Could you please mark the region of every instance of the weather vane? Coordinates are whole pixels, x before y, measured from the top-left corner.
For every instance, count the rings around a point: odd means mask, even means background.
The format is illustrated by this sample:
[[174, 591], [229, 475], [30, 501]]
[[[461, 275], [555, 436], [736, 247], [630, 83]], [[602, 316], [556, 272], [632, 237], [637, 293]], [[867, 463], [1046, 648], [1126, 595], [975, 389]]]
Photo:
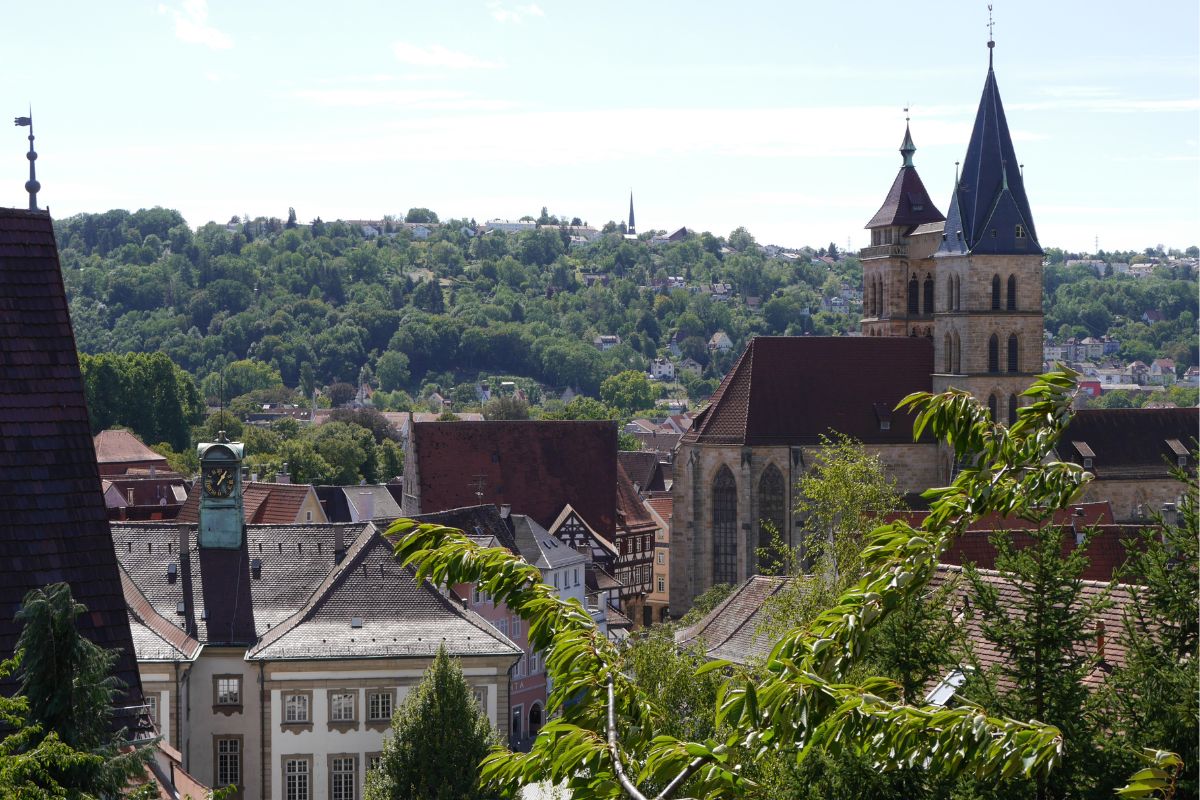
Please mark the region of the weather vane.
[[992, 15], [993, 5], [989, 3], [987, 7], [988, 8], [989, 16], [988, 29], [989, 27], [989, 43], [992, 43], [994, 39], [994, 21]]
[[29, 179], [26, 183], [25, 187], [30, 196], [29, 203], [29, 211], [38, 211], [36, 196], [41, 184], [36, 180], [35, 165], [37, 155], [34, 149], [34, 137], [31, 107], [28, 116], [19, 116], [14, 119], [15, 126], [22, 127], [29, 127], [29, 150], [27, 156], [29, 163]]

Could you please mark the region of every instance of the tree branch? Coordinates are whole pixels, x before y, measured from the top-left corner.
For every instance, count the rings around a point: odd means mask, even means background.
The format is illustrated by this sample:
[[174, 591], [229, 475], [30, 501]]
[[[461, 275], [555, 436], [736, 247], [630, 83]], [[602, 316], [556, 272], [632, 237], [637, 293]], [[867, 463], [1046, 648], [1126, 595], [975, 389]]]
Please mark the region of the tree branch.
[[615, 696], [614, 679], [610, 673], [607, 683], [607, 744], [613, 764], [614, 771], [621, 786], [634, 800], [648, 800], [627, 775], [622, 764], [617, 744], [617, 732], [615, 720]]

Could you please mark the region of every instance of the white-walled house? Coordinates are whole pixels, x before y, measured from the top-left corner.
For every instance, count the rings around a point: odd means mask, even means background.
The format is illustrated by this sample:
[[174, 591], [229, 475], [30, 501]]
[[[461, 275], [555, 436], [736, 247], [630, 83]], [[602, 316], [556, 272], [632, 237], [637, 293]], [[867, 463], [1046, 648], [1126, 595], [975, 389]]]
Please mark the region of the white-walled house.
[[441, 644], [456, 658], [497, 730], [506, 730], [510, 671], [522, 651], [479, 616], [428, 584], [415, 583], [411, 570], [400, 565], [372, 522], [344, 525], [247, 526], [237, 549], [199, 546], [196, 525], [113, 523], [112, 534], [119, 559], [141, 677], [163, 737], [183, 755], [184, 769], [211, 786], [236, 785], [243, 800], [309, 800], [332, 797], [361, 799], [365, 774], [389, 730], [392, 713], [421, 678]]

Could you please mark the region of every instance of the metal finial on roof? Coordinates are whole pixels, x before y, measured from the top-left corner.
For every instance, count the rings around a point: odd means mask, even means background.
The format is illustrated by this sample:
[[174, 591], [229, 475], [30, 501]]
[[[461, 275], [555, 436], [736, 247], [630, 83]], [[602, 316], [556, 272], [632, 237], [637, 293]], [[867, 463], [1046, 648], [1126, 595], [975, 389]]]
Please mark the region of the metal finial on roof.
[[27, 154], [30, 175], [25, 187], [30, 196], [29, 203], [29, 211], [38, 211], [36, 195], [40, 188], [40, 183], [36, 180], [35, 163], [37, 156], [34, 147], [34, 134], [32, 120], [32, 112], [30, 106], [29, 116], [19, 117], [14, 118], [14, 124], [19, 127], [29, 127], [29, 150]]
[[989, 69], [992, 65], [992, 55], [995, 47], [994, 36], [994, 22], [992, 14], [993, 6], [990, 2], [987, 7], [988, 8], [989, 22], [988, 20], [989, 37], [987, 45], [989, 49]]

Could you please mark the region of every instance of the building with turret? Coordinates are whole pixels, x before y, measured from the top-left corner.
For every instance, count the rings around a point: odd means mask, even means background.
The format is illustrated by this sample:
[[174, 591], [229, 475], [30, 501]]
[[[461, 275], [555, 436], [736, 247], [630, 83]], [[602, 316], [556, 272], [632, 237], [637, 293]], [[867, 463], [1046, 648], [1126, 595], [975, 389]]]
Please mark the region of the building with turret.
[[[862, 337], [759, 337], [752, 340], [678, 444], [672, 493], [670, 615], [677, 617], [691, 607], [693, 598], [719, 583], [737, 584], [760, 572], [759, 554], [770, 550], [775, 530], [789, 546], [804, 548], [804, 522], [794, 517], [797, 481], [818, 459], [831, 430], [855, 438], [884, 463], [902, 493], [915, 500], [924, 489], [949, 483], [954, 473], [953, 453], [927, 436], [913, 442], [911, 417], [893, 410], [909, 392], [960, 389], [971, 392], [1002, 425], [1014, 422], [1022, 393], [1041, 370], [1043, 257], [993, 68], [994, 42], [989, 41], [988, 70], [966, 154], [957, 173], [945, 216], [933, 202], [915, 167], [916, 145], [907, 125], [900, 149], [902, 163], [879, 210], [867, 223], [872, 242], [860, 252], [863, 266]], [[1072, 428], [1104, 441], [1104, 475], [1089, 487], [1089, 500], [1112, 499], [1117, 521], [1136, 520], [1175, 501], [1182, 488], [1158, 462], [1195, 467], [1197, 412], [1191, 408], [1172, 415], [1129, 414], [1116, 427], [1099, 411], [1079, 411]], [[1060, 446], [1060, 456], [1093, 470], [1099, 463], [1092, 441], [1075, 441], [1070, 430]]]

